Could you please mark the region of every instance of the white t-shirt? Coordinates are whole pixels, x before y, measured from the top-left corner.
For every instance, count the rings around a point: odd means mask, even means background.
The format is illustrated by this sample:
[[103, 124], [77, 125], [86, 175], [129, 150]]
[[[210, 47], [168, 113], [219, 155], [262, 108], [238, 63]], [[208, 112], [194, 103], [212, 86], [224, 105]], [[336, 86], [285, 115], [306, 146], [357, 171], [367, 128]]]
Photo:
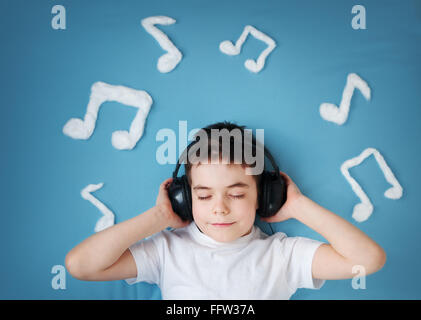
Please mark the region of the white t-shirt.
[[137, 278], [126, 279], [127, 284], [132, 284], [142, 281], [156, 284], [161, 288], [162, 299], [289, 299], [295, 292], [297, 288], [305, 288], [318, 289], [324, 284], [324, 280], [313, 279], [311, 270], [313, 257], [316, 250], [323, 242], [301, 237], [288, 237], [283, 233], [279, 232], [269, 236], [262, 232], [258, 227], [254, 226], [250, 233], [232, 242], [226, 243], [216, 241], [200, 231], [193, 221], [188, 227], [172, 230], [164, 230], [148, 238], [135, 243], [129, 248], [134, 258], [137, 268]]

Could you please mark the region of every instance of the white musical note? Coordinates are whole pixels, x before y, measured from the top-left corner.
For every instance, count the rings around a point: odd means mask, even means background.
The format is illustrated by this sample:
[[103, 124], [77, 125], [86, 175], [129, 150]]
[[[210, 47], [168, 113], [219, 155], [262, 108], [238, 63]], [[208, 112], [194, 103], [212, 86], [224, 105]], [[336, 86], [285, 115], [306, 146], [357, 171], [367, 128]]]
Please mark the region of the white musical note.
[[149, 94], [145, 91], [137, 90], [122, 86], [116, 86], [107, 84], [103, 82], [97, 82], [92, 85], [90, 98], [84, 120], [77, 118], [73, 118], [68, 121], [63, 128], [63, 133], [68, 136], [74, 139], [89, 139], [94, 130], [100, 106], [107, 101], [115, 101], [123, 104], [129, 106], [137, 107], [139, 109], [131, 124], [129, 132], [124, 130], [120, 131], [116, 131], [112, 133], [112, 144], [116, 149], [123, 150], [133, 149], [143, 134], [145, 122], [153, 101]]
[[252, 72], [257, 73], [263, 69], [267, 56], [273, 51], [276, 46], [276, 44], [274, 40], [254, 27], [249, 25], [248, 24], [234, 46], [232, 42], [228, 40], [221, 42], [219, 47], [220, 51], [228, 55], [238, 55], [241, 51], [242, 46], [248, 35], [248, 34], [252, 34], [256, 38], [266, 43], [269, 46], [258, 56], [257, 62], [251, 59], [245, 60], [245, 67]]
[[84, 188], [81, 192], [81, 196], [86, 200], [90, 202], [102, 212], [103, 216], [97, 222], [95, 228], [95, 233], [103, 230], [114, 225], [114, 216], [113, 212], [108, 209], [104, 204], [94, 197], [91, 193], [94, 192], [103, 187], [103, 183], [98, 184], [90, 184]]
[[360, 222], [367, 220], [373, 211], [373, 206], [370, 200], [359, 184], [351, 177], [348, 170], [352, 167], [359, 165], [368, 157], [373, 154], [386, 179], [386, 180], [393, 186], [385, 191], [384, 196], [390, 199], [398, 199], [402, 197], [403, 189], [386, 163], [382, 155], [375, 148], [367, 148], [358, 156], [344, 162], [341, 167], [341, 171], [342, 173], [350, 184], [353, 190], [362, 202], [354, 206], [352, 217], [357, 221]]
[[359, 89], [362, 93], [366, 100], [370, 100], [371, 95], [371, 91], [369, 87], [365, 81], [360, 78], [356, 73], [352, 73], [348, 75], [346, 85], [344, 89], [341, 102], [339, 108], [336, 105], [328, 103], [322, 103], [320, 106], [320, 114], [323, 119], [342, 125], [347, 120], [350, 107], [351, 98], [352, 98], [355, 88]]
[[182, 60], [182, 55], [178, 48], [173, 44], [166, 34], [165, 35], [162, 31], [155, 27], [155, 24], [166, 25], [170, 25], [175, 23], [177, 21], [172, 18], [164, 16], [152, 16], [154, 17], [149, 17], [142, 20], [141, 23], [145, 30], [155, 38], [159, 44], [167, 53], [161, 56], [158, 60], [157, 66], [158, 70], [162, 73], [167, 73], [173, 70], [178, 64]]

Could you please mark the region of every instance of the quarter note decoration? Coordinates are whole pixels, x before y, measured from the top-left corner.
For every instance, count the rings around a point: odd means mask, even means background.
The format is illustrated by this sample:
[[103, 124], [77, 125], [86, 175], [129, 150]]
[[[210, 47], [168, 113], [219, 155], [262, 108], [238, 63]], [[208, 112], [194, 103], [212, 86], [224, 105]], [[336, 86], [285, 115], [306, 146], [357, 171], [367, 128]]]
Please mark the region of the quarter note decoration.
[[139, 109], [131, 124], [129, 131], [122, 130], [113, 132], [112, 137], [112, 145], [119, 150], [126, 150], [133, 149], [143, 134], [145, 122], [153, 101], [151, 97], [146, 91], [138, 90], [122, 86], [115, 86], [101, 82], [97, 82], [92, 85], [90, 97], [86, 113], [83, 120], [78, 118], [73, 118], [68, 121], [63, 128], [63, 133], [68, 136], [74, 139], [81, 139], [85, 140], [90, 138], [95, 128], [96, 122], [98, 115], [99, 109], [104, 102], [109, 101], [115, 101], [125, 105], [135, 107]]
[[254, 73], [258, 73], [263, 69], [267, 56], [273, 51], [276, 46], [276, 44], [274, 40], [254, 27], [249, 25], [247, 25], [239, 38], [234, 45], [231, 41], [227, 40], [220, 43], [220, 51], [228, 55], [238, 55], [241, 51], [242, 46], [246, 39], [249, 34], [253, 36], [257, 39], [265, 42], [268, 46], [258, 57], [257, 61], [248, 58], [245, 62], [245, 67], [250, 71]]
[[167, 73], [172, 71], [178, 64], [182, 60], [182, 55], [178, 48], [174, 45], [167, 35], [162, 32], [162, 31], [155, 27], [155, 24], [166, 25], [170, 25], [175, 23], [177, 21], [172, 18], [164, 16], [152, 16], [154, 17], [149, 17], [142, 20], [141, 24], [147, 32], [153, 36], [159, 44], [167, 53], [161, 56], [158, 60], [157, 66], [158, 70], [162, 73]]
[[321, 117], [327, 121], [333, 122], [339, 125], [341, 125], [345, 123], [348, 117], [350, 107], [351, 99], [353, 95], [355, 88], [359, 89], [363, 95], [367, 99], [365, 100], [370, 100], [371, 96], [371, 91], [369, 87], [365, 81], [360, 78], [357, 74], [353, 73], [348, 75], [346, 85], [344, 89], [341, 102], [339, 108], [335, 105], [330, 103], [322, 103], [320, 106], [320, 113]]
[[114, 225], [114, 216], [113, 212], [108, 209], [104, 204], [94, 197], [91, 193], [94, 192], [103, 187], [103, 183], [98, 184], [90, 184], [84, 188], [81, 192], [81, 196], [86, 200], [90, 202], [102, 212], [103, 216], [97, 222], [95, 228], [95, 232], [99, 232], [105, 229]]
[[386, 190], [384, 196], [390, 199], [398, 199], [402, 197], [403, 189], [397, 180], [381, 154], [375, 148], [367, 148], [358, 156], [344, 162], [341, 167], [341, 171], [342, 173], [350, 184], [352, 189], [359, 198], [361, 202], [354, 206], [352, 217], [359, 222], [363, 222], [369, 218], [373, 211], [373, 206], [370, 200], [359, 184], [349, 175], [349, 169], [362, 163], [365, 159], [373, 154], [386, 179], [392, 186], [392, 187]]

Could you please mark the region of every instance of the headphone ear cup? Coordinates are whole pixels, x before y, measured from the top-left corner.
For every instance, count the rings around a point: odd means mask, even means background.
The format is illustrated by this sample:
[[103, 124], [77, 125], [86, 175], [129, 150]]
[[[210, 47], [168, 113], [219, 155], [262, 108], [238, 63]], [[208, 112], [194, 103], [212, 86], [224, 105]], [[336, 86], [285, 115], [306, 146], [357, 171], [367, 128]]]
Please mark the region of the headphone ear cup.
[[185, 215], [189, 221], [193, 221], [192, 208], [192, 200], [191, 189], [189, 184], [188, 179], [186, 175], [183, 175], [182, 177], [183, 183], [184, 195], [186, 200]]
[[284, 180], [282, 176], [278, 175], [274, 172], [269, 172], [265, 171], [262, 173], [261, 196], [261, 202], [258, 207], [263, 209], [258, 211], [258, 214], [263, 217], [269, 217], [275, 215], [286, 201], [286, 185]]
[[266, 207], [267, 200], [266, 197], [266, 176], [267, 172], [265, 171], [263, 171], [261, 175], [259, 190], [260, 189], [259, 203], [258, 206], [257, 214], [260, 216], [265, 217]]
[[192, 218], [191, 201], [191, 194], [190, 187], [188, 183], [187, 179], [184, 174], [182, 177], [173, 179], [171, 184], [168, 189], [168, 194], [172, 207], [173, 211], [183, 220], [187, 220], [191, 221], [193, 217]]

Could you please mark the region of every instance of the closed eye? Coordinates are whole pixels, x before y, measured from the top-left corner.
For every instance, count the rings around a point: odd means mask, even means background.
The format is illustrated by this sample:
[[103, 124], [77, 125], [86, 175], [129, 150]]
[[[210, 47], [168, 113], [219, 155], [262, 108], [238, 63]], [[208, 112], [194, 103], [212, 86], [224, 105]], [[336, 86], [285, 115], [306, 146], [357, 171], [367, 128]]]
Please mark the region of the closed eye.
[[[240, 195], [231, 195], [229, 196], [235, 199], [240, 199], [244, 198], [244, 194]], [[210, 196], [206, 196], [204, 197], [198, 196], [198, 199], [201, 200], [208, 200], [212, 197]]]

